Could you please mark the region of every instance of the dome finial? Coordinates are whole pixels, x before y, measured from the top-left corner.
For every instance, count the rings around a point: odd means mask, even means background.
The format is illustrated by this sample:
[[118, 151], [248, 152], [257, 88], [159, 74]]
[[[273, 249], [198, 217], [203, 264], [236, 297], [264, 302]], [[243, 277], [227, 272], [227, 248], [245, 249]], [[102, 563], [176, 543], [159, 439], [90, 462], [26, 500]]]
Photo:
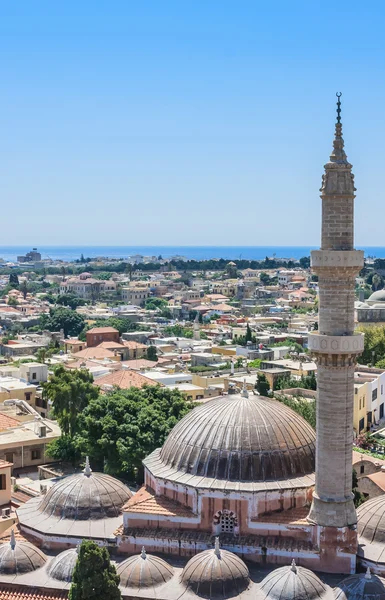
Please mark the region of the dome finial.
[[370, 579], [372, 578], [370, 568], [368, 567], [366, 572], [365, 575], [365, 579]]
[[342, 93], [341, 92], [337, 92], [336, 95], [338, 100], [337, 101], [337, 110], [336, 108], [337, 116], [337, 123], [341, 123], [341, 103], [340, 98], [342, 95]]
[[92, 471], [89, 461], [89, 457], [87, 455], [85, 463], [85, 467], [83, 471], [84, 475], [88, 477], [91, 475]]
[[215, 539], [214, 553], [219, 559], [221, 555], [220, 553], [219, 536], [216, 536]]
[[12, 527], [10, 537], [10, 545], [12, 550], [14, 550], [16, 545], [16, 541], [14, 529]]
[[249, 396], [246, 384], [246, 378], [244, 378], [242, 393], [242, 395], [243, 397], [248, 398]]
[[146, 551], [144, 546], [142, 546], [141, 553], [141, 557], [142, 559], [146, 559], [147, 557]]
[[291, 571], [294, 571], [292, 572], [297, 573], [297, 568], [294, 558], [291, 563]]

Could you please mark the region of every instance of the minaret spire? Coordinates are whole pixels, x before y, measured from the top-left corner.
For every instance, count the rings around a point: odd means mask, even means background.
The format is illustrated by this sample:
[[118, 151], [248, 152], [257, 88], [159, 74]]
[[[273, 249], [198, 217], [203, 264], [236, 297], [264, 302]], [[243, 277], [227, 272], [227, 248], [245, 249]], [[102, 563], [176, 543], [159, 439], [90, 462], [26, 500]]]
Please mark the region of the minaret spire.
[[308, 519], [320, 528], [319, 537], [326, 541], [337, 536], [344, 551], [350, 547], [355, 562], [356, 533], [354, 527], [357, 521], [351, 485], [354, 393], [354, 374], [357, 355], [363, 351], [363, 336], [354, 332], [355, 277], [363, 265], [363, 252], [354, 250], [354, 206], [355, 190], [351, 164], [347, 161], [342, 134], [341, 111], [341, 93], [337, 93], [337, 118], [332, 153], [329, 161], [325, 166], [321, 189], [322, 209], [322, 237], [321, 250], [311, 251], [311, 267], [319, 279], [319, 331], [309, 335], [309, 347], [317, 362], [317, 418], [316, 441], [316, 479], [312, 505]]

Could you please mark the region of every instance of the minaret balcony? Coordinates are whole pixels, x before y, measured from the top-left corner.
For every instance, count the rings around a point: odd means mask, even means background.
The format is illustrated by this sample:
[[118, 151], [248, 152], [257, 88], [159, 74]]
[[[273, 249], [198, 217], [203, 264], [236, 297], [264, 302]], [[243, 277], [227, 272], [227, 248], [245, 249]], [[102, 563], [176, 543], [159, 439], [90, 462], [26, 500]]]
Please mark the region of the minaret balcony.
[[313, 332], [308, 334], [308, 347], [311, 352], [326, 354], [361, 354], [364, 349], [364, 334], [356, 332], [352, 335], [340, 336], [332, 336], [319, 334], [318, 332]]
[[364, 252], [360, 250], [313, 250], [311, 253], [311, 268], [324, 267], [352, 267], [360, 269], [364, 266]]

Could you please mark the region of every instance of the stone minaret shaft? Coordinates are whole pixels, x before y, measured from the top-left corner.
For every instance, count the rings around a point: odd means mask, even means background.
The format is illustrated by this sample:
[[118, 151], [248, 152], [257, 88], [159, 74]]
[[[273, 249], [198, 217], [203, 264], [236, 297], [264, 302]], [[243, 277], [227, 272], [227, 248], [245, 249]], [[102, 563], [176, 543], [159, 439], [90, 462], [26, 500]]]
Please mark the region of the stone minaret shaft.
[[354, 373], [357, 355], [363, 351], [363, 335], [354, 333], [354, 303], [355, 277], [363, 265], [363, 252], [354, 250], [354, 177], [344, 149], [342, 134], [340, 99], [338, 95], [335, 135], [330, 161], [326, 164], [321, 186], [322, 212], [322, 241], [321, 250], [311, 252], [312, 269], [319, 277], [319, 332], [309, 335], [309, 347], [315, 356], [318, 365], [317, 370], [318, 393], [317, 404], [316, 481], [309, 520], [321, 526], [344, 527], [357, 523], [352, 491], [352, 455], [354, 388]]

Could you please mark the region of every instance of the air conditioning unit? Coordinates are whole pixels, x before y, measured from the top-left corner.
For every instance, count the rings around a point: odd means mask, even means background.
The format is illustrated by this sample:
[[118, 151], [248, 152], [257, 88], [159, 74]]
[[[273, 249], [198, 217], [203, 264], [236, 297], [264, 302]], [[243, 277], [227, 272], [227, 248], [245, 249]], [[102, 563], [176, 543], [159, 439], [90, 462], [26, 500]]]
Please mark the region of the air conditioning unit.
[[9, 517], [11, 513], [11, 509], [9, 508], [5, 508], [3, 509], [2, 510], [2, 517]]

